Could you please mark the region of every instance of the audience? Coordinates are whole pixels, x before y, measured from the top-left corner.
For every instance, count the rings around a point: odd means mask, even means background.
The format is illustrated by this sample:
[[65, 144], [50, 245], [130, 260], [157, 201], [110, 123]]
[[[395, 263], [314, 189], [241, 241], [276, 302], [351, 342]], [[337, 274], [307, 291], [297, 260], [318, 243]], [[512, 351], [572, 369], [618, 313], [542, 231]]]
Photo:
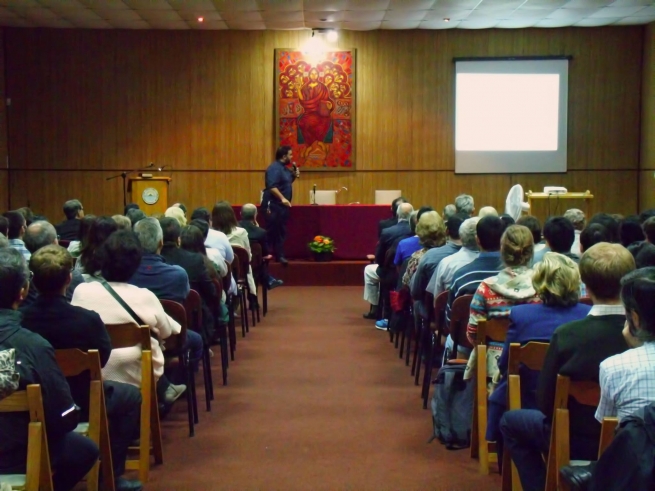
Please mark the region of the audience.
[[91, 225], [97, 218], [95, 215], [90, 214], [85, 216], [80, 220], [79, 231], [78, 236], [76, 240], [71, 240], [68, 246], [68, 250], [71, 255], [75, 258], [79, 258], [81, 251], [82, 247], [86, 244], [88, 232]]
[[[245, 230], [246, 230], [250, 244], [255, 243], [261, 245], [262, 255], [264, 257], [270, 255], [267, 240], [266, 230], [260, 227], [257, 221], [257, 207], [253, 204], [243, 204], [241, 211], [241, 220], [237, 224]], [[266, 288], [271, 290], [284, 284], [282, 280], [273, 278], [266, 270], [263, 273], [264, 277], [262, 279]]]
[[626, 217], [620, 222], [619, 229], [620, 243], [629, 250], [639, 246], [645, 239], [645, 235], [638, 215], [632, 215], [627, 217]]
[[[206, 256], [211, 261], [221, 277], [227, 276], [228, 272], [228, 268], [226, 260], [219, 250], [209, 246], [206, 241], [210, 230], [208, 222], [200, 219], [191, 220], [190, 225], [196, 228], [200, 231], [202, 240], [202, 248], [199, 244], [194, 246], [193, 252], [199, 252]], [[184, 245], [184, 233], [182, 236], [182, 247], [186, 248]], [[228, 246], [232, 252], [232, 250], [228, 240]], [[227, 242], [227, 237], [224, 238]]]
[[[500, 427], [505, 444], [517, 468], [524, 490], [543, 490], [545, 483], [546, 468], [541, 454], [548, 452], [557, 374], [565, 375], [577, 380], [587, 380], [598, 382], [600, 363], [610, 356], [624, 352], [628, 347], [622, 333], [626, 319], [620, 296], [621, 278], [635, 268], [633, 256], [620, 244], [599, 243], [586, 250], [581, 257], [579, 267], [581, 278], [594, 305], [584, 319], [567, 323], [557, 328], [552, 336], [546, 359], [539, 377], [537, 393], [538, 410], [524, 409], [506, 412], [501, 420]], [[601, 426], [594, 418], [595, 409], [569, 399], [570, 429], [570, 455], [572, 460], [596, 460]]]
[[9, 242], [7, 238], [2, 234], [0, 234], [0, 248], [10, 247], [9, 246]]
[[117, 230], [116, 222], [111, 218], [107, 216], [101, 216], [92, 221], [89, 227], [87, 234], [84, 239], [85, 243], [81, 246], [79, 257], [75, 267], [83, 273], [86, 281], [92, 281], [101, 267], [98, 251], [109, 236]]
[[514, 218], [507, 214], [500, 214], [499, 217], [503, 223], [505, 229], [507, 229], [510, 225], [514, 225], [516, 223], [515, 222]]
[[391, 208], [391, 217], [385, 220], [381, 220], [378, 224], [378, 238], [380, 237], [383, 230], [390, 227], [394, 226], [398, 223], [398, 219], [397, 215], [398, 207], [403, 203], [407, 203], [406, 199], [402, 197], [398, 197], [392, 201]]
[[647, 219], [642, 223], [642, 228], [646, 241], [652, 244], [655, 244], [655, 216]]
[[[23, 312], [23, 327], [41, 336], [52, 345], [53, 349], [78, 349], [84, 351], [94, 349], [99, 351], [102, 367], [107, 363], [112, 349], [109, 335], [101, 318], [97, 313], [83, 308], [70, 305], [65, 295], [71, 282], [71, 274], [73, 270], [73, 259], [67, 250], [57, 245], [47, 245], [33, 252], [30, 262], [30, 268], [33, 274], [33, 286], [37, 287], [40, 293], [34, 304]], [[125, 462], [129, 445], [138, 435], [141, 401], [141, 395], [139, 389], [131, 385], [112, 381], [104, 381], [105, 402], [109, 425], [112, 460], [116, 482], [116, 489], [120, 491], [137, 491], [143, 487], [139, 481], [129, 481], [122, 476], [125, 471]], [[87, 373], [67, 379], [75, 404], [81, 407], [81, 420], [88, 421], [89, 413], [89, 378]], [[28, 233], [36, 224], [48, 222], [34, 222], [28, 229]]]
[[35, 216], [31, 209], [28, 207], [22, 207], [15, 210], [18, 212], [22, 214], [25, 219], [26, 223], [26, 226], [28, 226], [36, 220]]
[[72, 241], [78, 239], [81, 218], [84, 218], [84, 209], [82, 204], [78, 199], [73, 199], [65, 202], [63, 206], [63, 212], [67, 219], [56, 226], [57, 233], [60, 239]]
[[575, 237], [574, 242], [571, 248], [570, 253], [579, 258], [582, 253], [580, 249], [580, 237], [582, 230], [584, 230], [586, 223], [586, 217], [583, 211], [574, 208], [568, 210], [564, 213], [563, 217], [569, 220], [574, 227]]
[[635, 258], [636, 266], [638, 269], [655, 266], [655, 245], [649, 243], [645, 243], [640, 249]]
[[146, 218], [146, 214], [141, 210], [138, 208], [132, 208], [127, 211], [126, 215], [130, 220], [132, 225], [132, 229], [140, 220]]
[[9, 224], [8, 219], [4, 216], [0, 216], [0, 234], [4, 236], [6, 238], [8, 234], [8, 230]]
[[580, 235], [580, 251], [583, 253], [597, 243], [605, 242], [609, 243], [611, 237], [606, 227], [599, 223], [591, 223], [584, 228]]
[[[205, 246], [218, 250], [228, 264], [232, 263], [234, 259], [234, 254], [229, 240], [225, 234], [219, 230], [214, 229], [212, 226], [212, 216], [206, 208], [201, 207], [194, 210], [191, 217], [193, 221], [198, 220], [202, 220], [207, 223], [209, 227], [208, 232], [206, 235]], [[208, 255], [211, 256], [208, 250]]]
[[[3, 386], [3, 393], [10, 393], [11, 389], [24, 391], [29, 384], [39, 384], [41, 388], [54, 491], [71, 491], [81, 479], [87, 474], [98, 459], [99, 450], [96, 444], [88, 438], [74, 432], [78, 422], [79, 415], [68, 385], [57, 364], [52, 346], [40, 336], [21, 327], [22, 316], [16, 309], [29, 290], [29, 272], [24, 257], [14, 248], [2, 248], [0, 252], [0, 336], [0, 353], [7, 357], [7, 365], [15, 367], [17, 375], [12, 374], [11, 379], [16, 385], [12, 387]], [[26, 474], [28, 419], [21, 413], [0, 413], [0, 474]], [[14, 354], [7, 350], [16, 350]], [[9, 382], [3, 378], [3, 383]]]
[[410, 215], [409, 221], [410, 227], [410, 232], [412, 235], [399, 241], [396, 247], [396, 251], [394, 257], [394, 265], [397, 267], [401, 267], [403, 263], [409, 259], [415, 252], [421, 249], [419, 238], [416, 232], [416, 228], [419, 217], [419, 212], [415, 210]]
[[475, 211], [474, 200], [472, 196], [463, 194], [456, 197], [455, 202], [456, 212], [463, 214], [467, 216], [467, 218], [472, 216]]
[[533, 264], [534, 262], [534, 256], [538, 255], [540, 256], [544, 255], [542, 251], [546, 248], [545, 242], [542, 237], [542, 227], [540, 221], [536, 217], [529, 215], [525, 215], [520, 217], [516, 223], [519, 225], [522, 225], [528, 228], [531, 232], [533, 237], [534, 245], [534, 249]]
[[493, 216], [499, 216], [498, 212], [497, 211], [494, 207], [489, 206], [485, 206], [480, 209], [478, 215], [479, 218], [490, 215]]
[[449, 204], [444, 207], [444, 209], [442, 215], [444, 222], [446, 222], [449, 218], [457, 213], [457, 210], [454, 204]]
[[124, 207], [124, 211], [123, 215], [126, 216], [128, 216], [129, 211], [133, 209], [138, 210], [140, 209], [139, 205], [135, 203], [129, 203]]
[[173, 218], [177, 220], [181, 228], [187, 224], [185, 213], [179, 206], [173, 206], [168, 208], [165, 212], [165, 217]]
[[30, 253], [24, 244], [23, 239], [26, 229], [26, 221], [23, 215], [16, 211], [8, 211], [2, 215], [8, 220], [8, 230], [7, 237], [9, 240], [10, 247], [19, 251], [27, 262], [30, 258]]
[[577, 263], [579, 258], [571, 253], [571, 248], [575, 240], [575, 231], [571, 222], [567, 219], [563, 217], [551, 217], [546, 222], [543, 229], [543, 233], [546, 243], [546, 247], [538, 254], [534, 254], [534, 263], [540, 262], [543, 258], [545, 254], [551, 251], [562, 254], [570, 258]]
[[616, 218], [609, 214], [605, 213], [597, 213], [589, 220], [588, 224], [601, 224], [606, 228], [610, 244], [611, 243], [620, 243], [620, 234], [619, 229], [620, 225]]
[[115, 215], [111, 218], [116, 222], [118, 231], [119, 230], [131, 230], [132, 228], [132, 224], [130, 220], [130, 219], [123, 215]]

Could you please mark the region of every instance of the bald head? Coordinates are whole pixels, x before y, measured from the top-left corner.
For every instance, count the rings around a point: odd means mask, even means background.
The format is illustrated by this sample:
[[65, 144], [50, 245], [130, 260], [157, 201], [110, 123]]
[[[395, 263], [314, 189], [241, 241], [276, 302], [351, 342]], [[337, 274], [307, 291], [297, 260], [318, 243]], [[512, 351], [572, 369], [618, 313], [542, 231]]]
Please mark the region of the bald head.
[[251, 221], [255, 221], [257, 214], [257, 208], [254, 204], [248, 203], [242, 206], [241, 211], [241, 216], [242, 220]]
[[398, 220], [409, 220], [410, 215], [414, 211], [413, 206], [409, 203], [405, 202], [405, 203], [400, 204], [397, 211], [397, 216]]
[[497, 211], [494, 207], [489, 206], [485, 206], [480, 209], [478, 216], [482, 218], [486, 216], [499, 216], [498, 212]]
[[35, 221], [27, 229], [23, 238], [26, 248], [33, 254], [38, 250], [48, 245], [55, 244], [57, 243], [57, 234], [53, 225], [46, 221]]

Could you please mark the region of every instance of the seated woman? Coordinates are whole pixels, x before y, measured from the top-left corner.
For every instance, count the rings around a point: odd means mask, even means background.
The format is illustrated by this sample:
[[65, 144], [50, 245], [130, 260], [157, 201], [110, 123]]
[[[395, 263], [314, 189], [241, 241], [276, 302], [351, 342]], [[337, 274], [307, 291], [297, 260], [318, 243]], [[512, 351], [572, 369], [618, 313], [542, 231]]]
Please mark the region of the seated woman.
[[421, 248], [410, 256], [406, 269], [402, 277], [402, 285], [406, 287], [410, 286], [412, 278], [418, 267], [419, 262], [425, 253], [432, 248], [444, 246], [446, 239], [446, 228], [442, 218], [434, 211], [430, 211], [421, 215], [416, 225], [416, 233], [418, 237]]
[[101, 247], [108, 237], [118, 229], [116, 222], [111, 217], [105, 216], [99, 216], [90, 225], [87, 233], [85, 237], [85, 242], [82, 248], [77, 262], [75, 268], [81, 270], [86, 281], [94, 281], [94, 278], [99, 271], [101, 266], [98, 254]]
[[[181, 326], [166, 314], [159, 300], [151, 291], [128, 284], [128, 280], [134, 275], [141, 261], [142, 250], [138, 237], [131, 231], [123, 230], [111, 234], [104, 243], [97, 255], [103, 280], [86, 283], [77, 287], [73, 296], [72, 304], [97, 312], [105, 324], [116, 324], [136, 322], [134, 318], [127, 312], [105, 287], [101, 281], [106, 281], [109, 285], [152, 331], [151, 342], [153, 370], [156, 379], [160, 379], [164, 372], [164, 357], [160, 342], [173, 334], [180, 334]], [[141, 350], [136, 347], [112, 349], [110, 357], [102, 372], [105, 379], [141, 386]], [[185, 385], [177, 386], [167, 383], [163, 389], [166, 402], [172, 402], [184, 391]]]
[[[525, 344], [531, 341], [549, 342], [556, 328], [566, 323], [584, 318], [590, 310], [590, 306], [579, 303], [580, 275], [577, 265], [569, 258], [561, 254], [552, 252], [545, 255], [543, 260], [535, 266], [532, 284], [536, 293], [542, 301], [542, 304], [518, 305], [512, 308], [510, 315], [510, 324], [502, 354], [498, 361], [498, 367], [500, 375], [500, 382], [489, 398], [486, 440], [496, 441], [500, 456], [502, 449], [501, 434], [499, 426], [500, 420], [506, 410], [507, 396], [507, 375], [509, 356], [509, 347], [511, 343]], [[521, 366], [521, 404], [524, 409], [537, 409], [536, 393], [539, 372]]]
[[86, 237], [91, 224], [98, 218], [94, 215], [85, 215], [80, 221], [78, 239], [70, 242], [68, 246], [68, 251], [73, 258], [79, 258], [81, 250], [84, 246], [86, 242]]

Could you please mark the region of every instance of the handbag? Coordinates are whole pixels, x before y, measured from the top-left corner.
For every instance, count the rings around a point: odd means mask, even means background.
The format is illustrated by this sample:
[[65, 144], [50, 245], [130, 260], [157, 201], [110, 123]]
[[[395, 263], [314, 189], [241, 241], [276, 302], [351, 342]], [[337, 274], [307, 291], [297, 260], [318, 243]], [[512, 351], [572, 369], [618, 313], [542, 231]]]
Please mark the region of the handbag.
[[401, 312], [410, 306], [410, 296], [408, 288], [403, 288], [399, 291], [390, 291], [390, 303], [391, 307], [394, 312]]

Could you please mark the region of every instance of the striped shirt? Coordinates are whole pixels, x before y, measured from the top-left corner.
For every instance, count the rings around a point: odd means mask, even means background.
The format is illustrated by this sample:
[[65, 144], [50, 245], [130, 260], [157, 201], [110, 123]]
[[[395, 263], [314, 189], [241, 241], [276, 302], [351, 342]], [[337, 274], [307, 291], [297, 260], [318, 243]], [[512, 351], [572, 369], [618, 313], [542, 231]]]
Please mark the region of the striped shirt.
[[25, 261], [29, 263], [30, 257], [31, 259], [31, 254], [24, 244], [23, 240], [19, 239], [11, 239], [7, 242], [9, 242], [10, 247], [15, 249], [19, 251], [22, 255], [24, 257]]
[[438, 266], [431, 278], [426, 289], [430, 293], [435, 297], [444, 291], [449, 291], [455, 272], [464, 266], [469, 264], [479, 256], [479, 251], [470, 249], [463, 246], [458, 252], [443, 259]]

